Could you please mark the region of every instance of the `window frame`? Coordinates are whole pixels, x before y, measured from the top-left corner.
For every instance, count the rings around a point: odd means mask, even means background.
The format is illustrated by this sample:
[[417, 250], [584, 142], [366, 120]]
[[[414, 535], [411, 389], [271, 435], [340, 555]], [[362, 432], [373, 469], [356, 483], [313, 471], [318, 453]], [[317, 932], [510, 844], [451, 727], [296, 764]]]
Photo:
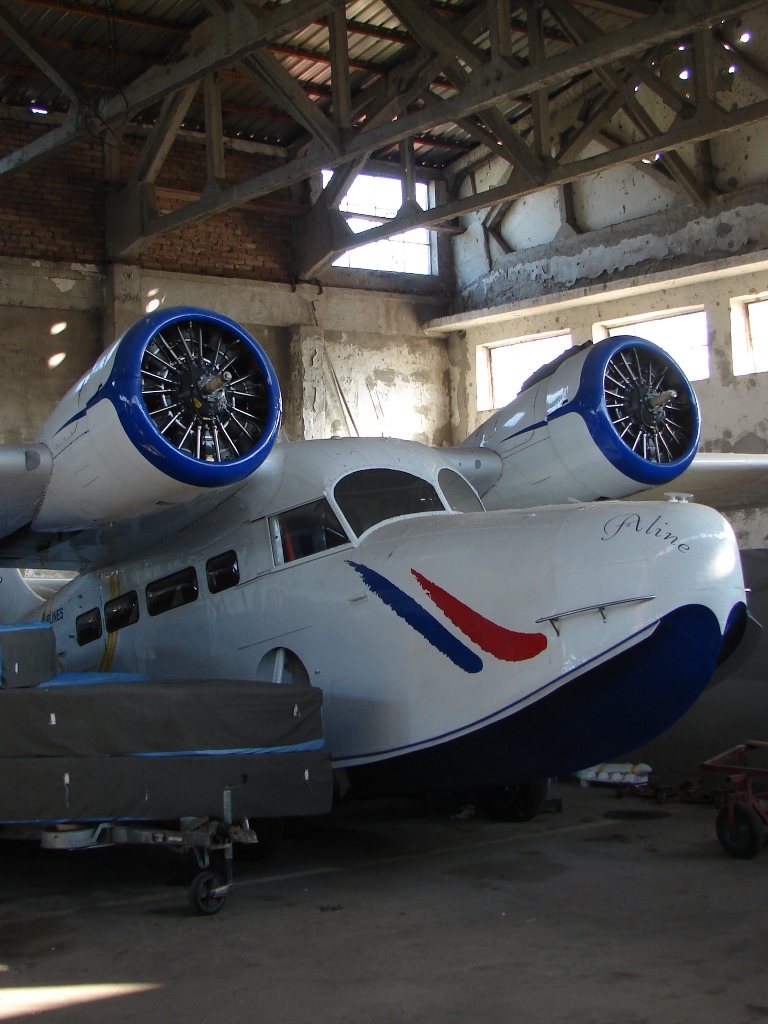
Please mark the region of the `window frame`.
[[[200, 593], [199, 579], [195, 566], [191, 565], [183, 568], [147, 583], [145, 587], [145, 601], [148, 615], [153, 618], [193, 603], [199, 599]], [[185, 585], [182, 581], [176, 586], [169, 581], [191, 575], [193, 596], [179, 604], [174, 604], [153, 610], [153, 606], [160, 598], [160, 594], [150, 594], [150, 588], [157, 587], [166, 583], [165, 592], [172, 589], [183, 594]]]
[[[334, 508], [340, 516], [348, 534], [354, 538], [357, 545], [373, 530], [384, 524], [416, 517], [455, 514], [451, 507], [446, 507], [448, 503], [435, 479], [422, 477], [415, 473], [401, 469], [394, 469], [390, 466], [370, 466], [353, 469], [337, 478], [332, 485], [332, 495]], [[443, 505], [443, 509], [409, 513], [380, 520], [358, 535], [347, 518], [335, 496], [335, 488], [343, 480], [357, 473], [366, 472], [370, 470], [384, 470], [403, 473], [420, 480], [430, 485]]]
[[[424, 274], [406, 270], [385, 270], [351, 266], [337, 266], [335, 260], [328, 269], [340, 274], [351, 274], [394, 275], [401, 279], [411, 278], [422, 281], [438, 279], [440, 274], [438, 247], [438, 232], [426, 226], [428, 241], [426, 247], [429, 252], [429, 272]], [[341, 210], [349, 188], [338, 203], [339, 211], [345, 219], [369, 220], [371, 228], [386, 223], [391, 219], [371, 213], [359, 213]], [[439, 205], [436, 181], [429, 178], [422, 178], [416, 173], [415, 184], [425, 186], [427, 191], [427, 203], [426, 212]], [[402, 200], [400, 210], [405, 200], [405, 184], [404, 175], [400, 173], [385, 174], [378, 171], [363, 170], [358, 177], [363, 176], [385, 180], [393, 179], [400, 180]], [[323, 183], [324, 174], [333, 172], [331, 168], [323, 168], [318, 175], [320, 187], [317, 197], [321, 196], [326, 187]], [[393, 235], [370, 244], [377, 244], [390, 241], [393, 236], [405, 233], [397, 230]], [[351, 247], [335, 258], [340, 259], [357, 247]]]
[[[112, 634], [137, 623], [141, 618], [139, 598], [137, 590], [133, 589], [111, 599], [104, 603], [104, 625], [107, 633]], [[117, 626], [110, 628], [108, 618], [113, 606], [129, 597], [134, 597], [133, 608], [136, 615], [123, 625]]]
[[[266, 516], [273, 564], [273, 571], [280, 570], [333, 554], [335, 552], [354, 545], [353, 534], [345, 518], [341, 515], [337, 505], [325, 491], [320, 496], [304, 501], [270, 514]], [[323, 499], [326, 501], [337, 520], [346, 538], [346, 542], [290, 560], [277, 562], [276, 542], [282, 544], [282, 535], [276, 536], [274, 530], [274, 524], [278, 522], [279, 517], [295, 511], [305, 506], [311, 505]]]
[[[439, 468], [437, 475], [437, 487], [438, 493], [448, 505], [451, 512], [456, 514], [467, 515], [486, 510], [481, 498], [472, 484], [460, 473], [452, 466], [443, 466]], [[479, 504], [479, 508], [473, 509], [469, 512], [454, 508], [440, 480], [442, 473], [449, 473], [458, 478], [469, 490]]]
[[768, 366], [764, 369], [758, 369], [749, 311], [751, 305], [768, 302], [768, 291], [730, 298], [732, 344], [731, 348], [732, 370], [734, 376], [745, 376], [759, 374], [768, 372]]
[[[211, 557], [206, 560], [205, 571], [207, 588], [209, 593], [213, 595], [221, 593], [239, 586], [241, 581], [240, 564], [240, 559], [235, 549], [229, 549], [219, 554]], [[234, 555], [234, 567], [237, 575], [237, 579], [234, 583], [230, 583], [225, 586], [213, 589], [211, 585], [211, 571], [208, 566], [217, 559], [223, 558], [228, 555]]]
[[[83, 612], [75, 618], [75, 637], [79, 647], [83, 647], [89, 645], [102, 637], [104, 633], [104, 621], [100, 606], [96, 606]], [[80, 635], [80, 624], [86, 617], [94, 615], [95, 612], [98, 619], [99, 629], [98, 634], [87, 640], [81, 640]]]
[[[541, 332], [531, 333], [478, 345], [476, 351], [476, 388], [478, 413], [492, 414], [507, 406], [496, 404], [492, 364], [492, 350], [560, 338], [570, 337], [571, 349], [577, 345], [572, 328], [567, 327]], [[481, 392], [486, 394], [490, 405], [486, 407], [481, 405]], [[517, 396], [509, 401], [514, 401], [520, 397], [520, 391]]]

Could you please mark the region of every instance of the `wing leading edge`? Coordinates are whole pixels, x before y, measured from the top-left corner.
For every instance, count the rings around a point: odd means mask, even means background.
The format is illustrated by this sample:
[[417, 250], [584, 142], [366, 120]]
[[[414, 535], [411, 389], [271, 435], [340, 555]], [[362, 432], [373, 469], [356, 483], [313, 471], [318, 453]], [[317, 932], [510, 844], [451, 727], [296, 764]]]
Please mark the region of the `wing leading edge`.
[[665, 493], [671, 492], [692, 494], [695, 502], [713, 507], [721, 511], [764, 506], [768, 506], [768, 454], [702, 453], [696, 455], [690, 466], [671, 483], [640, 492], [632, 496], [632, 500], [662, 500]]

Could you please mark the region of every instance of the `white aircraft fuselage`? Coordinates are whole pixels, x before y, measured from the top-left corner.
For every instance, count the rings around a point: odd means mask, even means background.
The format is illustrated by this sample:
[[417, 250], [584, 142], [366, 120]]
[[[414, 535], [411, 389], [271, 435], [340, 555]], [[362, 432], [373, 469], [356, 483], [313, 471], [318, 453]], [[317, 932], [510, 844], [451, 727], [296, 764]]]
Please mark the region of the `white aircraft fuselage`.
[[[518, 510], [486, 511], [440, 450], [401, 440], [343, 439], [277, 444], [262, 467], [239, 490], [190, 527], [139, 555], [78, 576], [43, 607], [42, 616], [53, 624], [62, 671], [139, 672], [152, 678], [299, 679], [323, 688], [325, 730], [334, 765], [373, 791], [422, 791], [491, 787], [560, 774], [619, 756], [658, 735], [691, 705], [712, 675], [726, 633], [744, 609], [744, 589], [736, 541], [727, 520], [711, 509], [689, 503], [613, 501], [581, 502]], [[405, 503], [377, 496], [375, 471], [397, 472]], [[153, 585], [186, 570], [181, 582]]]

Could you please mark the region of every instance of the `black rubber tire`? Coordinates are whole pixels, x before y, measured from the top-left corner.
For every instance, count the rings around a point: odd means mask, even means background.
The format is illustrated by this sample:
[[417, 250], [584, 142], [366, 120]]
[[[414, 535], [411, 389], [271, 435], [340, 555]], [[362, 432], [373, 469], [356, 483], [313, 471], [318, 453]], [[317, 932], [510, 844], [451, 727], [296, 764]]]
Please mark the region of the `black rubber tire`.
[[190, 885], [189, 892], [190, 904], [197, 913], [206, 916], [211, 916], [219, 912], [223, 907], [226, 901], [226, 896], [211, 896], [211, 891], [225, 884], [225, 878], [216, 872], [206, 870], [197, 874]]
[[533, 782], [516, 784], [509, 786], [485, 790], [478, 793], [478, 802], [484, 811], [496, 820], [512, 822], [522, 822], [531, 820], [541, 811], [547, 798], [549, 787], [548, 779]]
[[273, 853], [283, 836], [285, 822], [283, 818], [268, 818], [266, 819], [255, 819], [250, 822], [250, 826], [256, 833], [259, 842], [251, 844], [238, 845], [238, 858], [252, 862], [264, 861]]
[[745, 860], [755, 858], [762, 848], [765, 836], [765, 827], [763, 821], [754, 809], [745, 803], [737, 802], [733, 806], [734, 830], [730, 829], [728, 821], [728, 805], [723, 806], [718, 814], [716, 824], [717, 836], [724, 850], [732, 857]]

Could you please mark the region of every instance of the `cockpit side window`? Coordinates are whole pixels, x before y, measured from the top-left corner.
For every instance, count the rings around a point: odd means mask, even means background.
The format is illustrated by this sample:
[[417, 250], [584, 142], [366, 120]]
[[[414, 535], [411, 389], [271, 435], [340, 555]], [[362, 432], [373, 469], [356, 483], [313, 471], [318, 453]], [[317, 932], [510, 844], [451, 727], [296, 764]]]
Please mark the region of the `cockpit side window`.
[[484, 511], [484, 506], [473, 489], [464, 478], [451, 469], [444, 468], [439, 471], [438, 482], [445, 498], [453, 511], [465, 513], [480, 511]]
[[352, 473], [340, 480], [335, 486], [334, 497], [355, 534], [359, 536], [379, 522], [403, 516], [427, 512], [445, 512], [444, 507], [434, 487], [427, 481], [402, 471], [387, 469], [368, 469]]
[[322, 498], [271, 517], [269, 521], [275, 565], [279, 565], [297, 560], [348, 543], [348, 538], [326, 498]]

